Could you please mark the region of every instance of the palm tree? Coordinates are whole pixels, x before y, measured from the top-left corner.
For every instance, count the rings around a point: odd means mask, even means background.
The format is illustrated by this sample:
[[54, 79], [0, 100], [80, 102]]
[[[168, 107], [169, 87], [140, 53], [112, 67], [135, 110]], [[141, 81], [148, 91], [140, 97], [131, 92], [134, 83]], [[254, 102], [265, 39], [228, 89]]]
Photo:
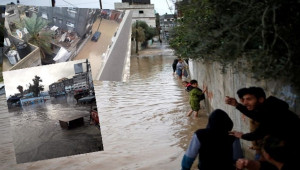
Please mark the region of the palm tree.
[[39, 84], [41, 81], [42, 83], [42, 79], [38, 76], [37, 75], [33, 78], [35, 79], [32, 79], [33, 83], [33, 85], [30, 84], [32, 92], [33, 92], [34, 96], [35, 97], [39, 96], [40, 91], [43, 91], [44, 90], [44, 86]]
[[25, 35], [25, 41], [27, 41], [39, 47], [40, 49], [42, 58], [45, 59], [46, 55], [46, 54], [50, 54], [52, 52], [51, 47], [51, 43], [53, 32], [49, 30], [45, 31], [41, 30], [47, 26], [48, 22], [43, 19], [44, 18], [38, 17], [37, 16], [37, 15], [33, 13], [32, 17], [25, 17], [21, 23], [21, 28], [26, 28], [28, 32], [29, 35]]

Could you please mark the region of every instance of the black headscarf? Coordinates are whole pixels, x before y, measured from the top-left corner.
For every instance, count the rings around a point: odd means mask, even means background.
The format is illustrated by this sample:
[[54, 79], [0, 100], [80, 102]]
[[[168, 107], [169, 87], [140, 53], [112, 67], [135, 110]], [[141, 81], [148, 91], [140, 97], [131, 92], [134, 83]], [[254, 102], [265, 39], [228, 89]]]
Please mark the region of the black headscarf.
[[217, 109], [213, 111], [209, 117], [208, 123], [206, 128], [212, 130], [212, 131], [223, 132], [228, 134], [228, 131], [231, 131], [233, 127], [233, 123], [231, 119], [230, 118], [227, 113], [220, 109]]

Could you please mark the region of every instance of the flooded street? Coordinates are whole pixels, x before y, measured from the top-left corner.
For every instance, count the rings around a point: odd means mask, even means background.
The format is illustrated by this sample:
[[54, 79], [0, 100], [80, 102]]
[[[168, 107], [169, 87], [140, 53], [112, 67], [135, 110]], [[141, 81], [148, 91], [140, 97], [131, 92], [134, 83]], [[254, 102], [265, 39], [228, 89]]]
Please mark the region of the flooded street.
[[[90, 107], [85, 105], [77, 105], [73, 95], [63, 96], [49, 100], [44, 103], [35, 104], [21, 108], [14, 108], [9, 110], [11, 117], [10, 121], [12, 130], [13, 141], [15, 149], [17, 163], [30, 162], [40, 160], [60, 157], [92, 152], [99, 151], [101, 147], [102, 143], [101, 137], [98, 128], [90, 123], [89, 113]], [[84, 121], [84, 125], [70, 129], [63, 129], [60, 125], [59, 120], [64, 117], [71, 115], [80, 114], [85, 114]]]
[[[12, 156], [3, 157], [3, 161], [10, 160], [4, 169], [84, 169], [109, 169], [126, 170], [137, 169], [142, 170], [155, 169], [172, 170], [181, 168], [181, 160], [186, 149], [195, 130], [205, 127], [207, 122], [207, 113], [202, 108], [199, 118], [185, 117], [190, 108], [188, 101], [188, 93], [184, 91], [180, 81], [172, 75], [172, 64], [175, 57], [170, 49], [165, 49], [165, 45], [154, 44], [149, 49], [141, 51], [139, 57], [133, 56], [131, 58], [130, 76], [128, 82], [102, 82], [98, 81], [94, 82], [96, 94], [104, 151], [83, 154], [16, 165]], [[75, 133], [70, 134], [71, 131], [61, 130], [58, 122], [53, 120], [54, 115], [47, 114], [45, 115], [38, 112], [31, 114], [28, 113], [23, 115], [13, 114], [13, 118], [17, 128], [21, 129], [20, 133], [13, 136], [15, 138], [19, 135], [25, 137], [29, 134], [34, 134], [37, 138], [33, 145], [35, 145], [47, 148], [54, 148], [58, 147], [64, 149], [58, 149], [55, 153], [67, 153], [64, 148], [74, 144], [72, 140], [90, 138], [95, 139], [94, 133], [89, 128], [94, 128], [94, 125], [80, 132], [80, 128], [74, 129]], [[25, 119], [30, 116], [34, 118], [41, 116], [39, 120], [48, 119], [47, 124], [37, 120], [30, 124], [19, 124], [17, 120]], [[56, 103], [53, 107], [47, 106], [46, 109], [55, 110], [62, 113], [67, 107], [63, 107]], [[5, 148], [1, 149], [5, 152], [14, 154], [8, 140], [1, 140], [4, 142], [8, 141]], [[48, 127], [44, 133], [34, 128], [33, 124], [37, 125], [40, 124]], [[75, 152], [81, 147], [93, 146], [85, 141], [76, 146]], [[22, 148], [27, 152], [26, 141], [21, 145], [20, 141], [16, 146]], [[45, 133], [49, 133], [50, 138], [53, 144], [44, 138]], [[74, 112], [83, 109], [75, 106]], [[37, 150], [29, 154], [40, 154]], [[2, 131], [7, 134], [6, 129], [2, 126]], [[194, 170], [197, 166], [197, 161], [193, 165]], [[5, 114], [0, 120], [5, 121]], [[85, 127], [88, 125], [85, 118]], [[28, 137], [29, 142], [34, 142]], [[21, 158], [22, 153], [17, 153]], [[56, 144], [54, 139], [58, 139]]]
[[112, 154], [109, 157], [118, 159], [118, 166], [127, 169], [180, 169], [180, 165], [182, 157], [188, 145], [192, 135], [195, 130], [205, 127], [207, 122], [207, 118], [205, 110], [203, 108], [198, 119], [185, 117], [190, 108], [188, 101], [188, 93], [184, 91], [180, 81], [172, 75], [172, 63], [176, 56], [169, 55], [171, 51], [163, 50], [164, 55], [153, 56], [153, 54], [158, 54], [156, 50], [150, 48], [147, 52], [141, 53], [139, 57], [131, 57], [130, 77], [128, 82], [95, 82], [96, 90], [97, 103], [99, 110], [99, 115], [103, 137], [104, 151], [108, 154]]

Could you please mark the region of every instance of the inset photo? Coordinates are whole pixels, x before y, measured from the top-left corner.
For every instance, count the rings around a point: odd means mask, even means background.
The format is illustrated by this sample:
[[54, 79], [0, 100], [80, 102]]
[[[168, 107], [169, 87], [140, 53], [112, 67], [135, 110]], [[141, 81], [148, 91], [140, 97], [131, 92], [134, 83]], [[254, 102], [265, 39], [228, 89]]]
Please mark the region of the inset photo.
[[115, 43], [117, 33], [126, 11], [121, 11], [111, 10], [86, 8], [64, 7], [30, 6], [20, 5], [6, 5], [5, 18], [4, 43], [4, 56], [3, 70], [6, 71], [32, 67], [42, 65], [46, 65], [69, 61], [85, 59], [89, 59], [93, 73], [93, 79], [99, 79], [100, 73], [110, 52], [111, 46]]
[[95, 95], [90, 64], [89, 60], [78, 60], [69, 62], [16, 70], [3, 72], [5, 92], [10, 119], [11, 130], [17, 163], [23, 163], [73, 155], [101, 151], [103, 150], [103, 146]]

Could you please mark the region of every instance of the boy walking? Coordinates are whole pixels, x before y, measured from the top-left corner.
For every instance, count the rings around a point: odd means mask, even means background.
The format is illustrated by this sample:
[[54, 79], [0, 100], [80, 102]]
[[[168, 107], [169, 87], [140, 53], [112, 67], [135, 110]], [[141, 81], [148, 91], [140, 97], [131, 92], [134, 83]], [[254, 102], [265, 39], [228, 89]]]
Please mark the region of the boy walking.
[[194, 111], [195, 113], [194, 118], [197, 118], [198, 117], [198, 113], [200, 109], [200, 99], [199, 95], [200, 97], [203, 93], [202, 90], [198, 88], [198, 84], [197, 80], [191, 80], [190, 83], [193, 88], [192, 89], [189, 93], [190, 95], [189, 101], [191, 108], [192, 109], [188, 112], [187, 116], [190, 116]]

